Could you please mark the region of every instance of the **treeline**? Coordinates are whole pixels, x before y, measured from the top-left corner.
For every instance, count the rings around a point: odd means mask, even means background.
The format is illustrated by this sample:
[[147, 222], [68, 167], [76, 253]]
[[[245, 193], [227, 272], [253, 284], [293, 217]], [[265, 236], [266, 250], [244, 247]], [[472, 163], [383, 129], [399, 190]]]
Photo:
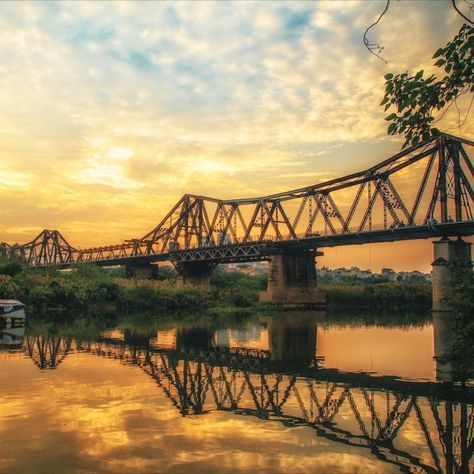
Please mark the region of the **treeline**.
[[390, 311], [405, 310], [417, 310], [428, 309], [431, 307], [432, 297], [431, 284], [427, 282], [403, 281], [398, 282], [382, 282], [370, 284], [349, 284], [337, 283], [321, 285], [321, 289], [326, 293], [327, 306], [334, 308], [351, 309], [355, 310], [366, 309], [373, 309]]
[[258, 304], [258, 292], [266, 286], [265, 278], [249, 276], [239, 273], [230, 273], [217, 268], [211, 279], [211, 286], [207, 288], [180, 285], [175, 283], [174, 274], [170, 269], [162, 272], [160, 280], [144, 280], [126, 279], [120, 270], [112, 271], [91, 265], [81, 265], [69, 271], [60, 271], [52, 269], [26, 269], [22, 271], [9, 273], [0, 273], [0, 298], [7, 299], [17, 299], [32, 307], [32, 311], [39, 314], [59, 310], [68, 310], [79, 311], [101, 306], [114, 306], [119, 312], [142, 311], [161, 311], [166, 312], [206, 310], [213, 308], [250, 308]]
[[[166, 312], [206, 310], [213, 308], [221, 310], [234, 308], [254, 309], [258, 308], [258, 293], [266, 288], [266, 275], [248, 275], [238, 272], [228, 272], [218, 267], [211, 276], [211, 284], [208, 288], [178, 285], [175, 280], [176, 274], [172, 269], [160, 270], [160, 280], [140, 280], [126, 279], [122, 270], [111, 270], [85, 264], [68, 271], [60, 271], [53, 269], [23, 269], [16, 264], [0, 264], [0, 298], [10, 298], [17, 299], [32, 307], [35, 312], [44, 313], [57, 309], [74, 310], [79, 311], [102, 306], [122, 312], [149, 311], [161, 311]], [[429, 309], [431, 304], [431, 284], [422, 282], [388, 282], [368, 284], [342, 284], [338, 283], [321, 285], [327, 296], [328, 307], [346, 309], [406, 310]]]

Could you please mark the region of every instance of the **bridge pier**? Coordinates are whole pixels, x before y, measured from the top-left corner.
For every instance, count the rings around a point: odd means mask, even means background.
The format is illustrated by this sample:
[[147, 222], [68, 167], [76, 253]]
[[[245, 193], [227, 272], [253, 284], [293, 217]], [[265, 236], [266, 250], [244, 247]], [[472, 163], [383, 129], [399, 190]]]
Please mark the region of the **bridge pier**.
[[203, 350], [207, 351], [213, 348], [213, 332], [210, 327], [204, 326], [200, 326], [182, 327], [177, 329], [176, 338], [176, 349], [179, 353], [180, 350], [189, 351]]
[[325, 311], [295, 311], [287, 312], [283, 311], [278, 313], [271, 317], [265, 318], [267, 324], [270, 355], [270, 360], [291, 363], [300, 363], [309, 364], [313, 362], [316, 356], [317, 344], [317, 323], [323, 321], [325, 316]]
[[450, 304], [449, 299], [452, 295], [454, 283], [452, 272], [453, 264], [462, 267], [472, 268], [471, 253], [471, 243], [463, 241], [460, 237], [456, 240], [450, 240], [447, 238], [442, 238], [441, 240], [433, 242], [434, 258], [432, 265], [432, 311], [452, 311], [453, 309]]
[[126, 278], [143, 279], [156, 279], [158, 276], [158, 265], [147, 262], [135, 262], [126, 265]]
[[210, 283], [210, 277], [217, 264], [204, 261], [194, 261], [192, 262], [180, 262], [175, 264], [175, 267], [181, 277], [183, 284], [189, 284], [199, 286], [203, 286], [208, 287]]
[[261, 302], [268, 301], [274, 303], [283, 308], [288, 307], [302, 307], [309, 308], [325, 305], [325, 296], [322, 291], [316, 287], [316, 272], [315, 259], [316, 255], [323, 255], [323, 253], [314, 250], [302, 249], [293, 249], [284, 251], [271, 257], [267, 287], [267, 291], [260, 293], [259, 298]]
[[434, 357], [436, 368], [436, 380], [440, 382], [451, 382], [455, 381], [455, 374], [453, 361], [449, 360], [449, 352], [454, 339], [454, 335], [453, 331], [454, 327], [453, 315], [447, 312], [438, 312], [433, 313], [433, 326], [434, 348]]

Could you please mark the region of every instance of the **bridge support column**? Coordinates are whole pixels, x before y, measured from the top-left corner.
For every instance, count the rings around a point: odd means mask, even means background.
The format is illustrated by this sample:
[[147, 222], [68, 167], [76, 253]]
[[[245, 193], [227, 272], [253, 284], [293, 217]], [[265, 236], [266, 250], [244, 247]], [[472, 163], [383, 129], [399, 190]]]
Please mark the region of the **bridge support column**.
[[432, 264], [432, 307], [433, 311], [452, 311], [449, 300], [452, 293], [454, 283], [452, 273], [452, 266], [454, 265], [472, 268], [471, 253], [471, 243], [466, 242], [459, 238], [456, 240], [451, 240], [444, 238], [439, 241], [433, 242], [434, 254], [434, 260]]
[[270, 354], [270, 360], [291, 363], [295, 362], [307, 364], [311, 363], [315, 360], [317, 345], [317, 323], [324, 321], [325, 315], [325, 311], [304, 311], [283, 311], [264, 319], [267, 325]]
[[433, 313], [433, 325], [434, 347], [434, 357], [436, 365], [436, 380], [440, 382], [450, 382], [454, 381], [454, 366], [453, 362], [449, 360], [449, 351], [454, 339], [454, 335], [453, 331], [454, 327], [453, 315], [447, 312], [440, 312], [438, 311]]
[[126, 278], [143, 279], [156, 279], [158, 276], [158, 265], [145, 262], [141, 262], [139, 263], [133, 263], [127, 264], [126, 269]]
[[306, 250], [286, 250], [282, 253], [271, 257], [267, 287], [267, 292], [260, 292], [260, 302], [267, 301], [274, 303], [283, 308], [288, 307], [305, 307], [307, 308], [321, 306], [325, 304], [325, 296], [322, 291], [316, 287], [316, 272], [315, 259], [316, 255], [323, 255], [323, 253], [304, 249]]
[[193, 262], [181, 262], [176, 264], [175, 267], [181, 277], [183, 284], [188, 284], [200, 286], [209, 286], [210, 281], [210, 277], [216, 265], [215, 263], [212, 263], [200, 261], [195, 261]]

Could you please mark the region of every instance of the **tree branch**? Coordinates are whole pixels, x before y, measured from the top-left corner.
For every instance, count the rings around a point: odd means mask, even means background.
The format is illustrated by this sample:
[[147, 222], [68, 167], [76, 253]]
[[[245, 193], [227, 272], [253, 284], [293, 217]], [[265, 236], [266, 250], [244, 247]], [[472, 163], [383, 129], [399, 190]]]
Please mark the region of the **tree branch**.
[[464, 19], [471, 24], [474, 24], [474, 22], [469, 18], [462, 13], [459, 9], [456, 4], [456, 0], [451, 0], [451, 2], [454, 8], [459, 15]]
[[367, 33], [368, 33], [370, 29], [377, 25], [381, 19], [385, 14], [389, 8], [390, 0], [387, 1], [385, 8], [376, 21], [367, 28], [363, 36], [364, 45], [365, 45], [369, 52], [377, 57], [386, 63], [388, 62], [379, 55], [384, 48], [377, 43], [370, 43], [367, 37]]

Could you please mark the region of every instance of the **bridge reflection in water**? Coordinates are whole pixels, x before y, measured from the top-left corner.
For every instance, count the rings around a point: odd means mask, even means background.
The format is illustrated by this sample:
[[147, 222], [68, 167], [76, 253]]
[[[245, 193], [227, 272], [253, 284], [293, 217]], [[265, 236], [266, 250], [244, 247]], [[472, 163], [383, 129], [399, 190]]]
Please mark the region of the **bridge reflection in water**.
[[[93, 340], [85, 340], [47, 335], [27, 335], [22, 348], [40, 369], [57, 369], [68, 354], [80, 352], [117, 360], [139, 368], [149, 375], [182, 416], [205, 414], [215, 410], [280, 422], [286, 427], [309, 427], [315, 431], [316, 436], [365, 450], [367, 456], [372, 456], [403, 472], [472, 473], [471, 461], [474, 449], [474, 393], [472, 389], [426, 381], [405, 381], [393, 376], [376, 376], [366, 373], [351, 373], [323, 367], [324, 363], [317, 355], [317, 341], [318, 329], [324, 321], [324, 314], [316, 312], [290, 313], [261, 319], [261, 326], [232, 330], [220, 330], [205, 325], [154, 332], [113, 331]], [[436, 376], [439, 381], [452, 381], [455, 368], [445, 360], [451, 332], [447, 316], [435, 315], [433, 320]]]

